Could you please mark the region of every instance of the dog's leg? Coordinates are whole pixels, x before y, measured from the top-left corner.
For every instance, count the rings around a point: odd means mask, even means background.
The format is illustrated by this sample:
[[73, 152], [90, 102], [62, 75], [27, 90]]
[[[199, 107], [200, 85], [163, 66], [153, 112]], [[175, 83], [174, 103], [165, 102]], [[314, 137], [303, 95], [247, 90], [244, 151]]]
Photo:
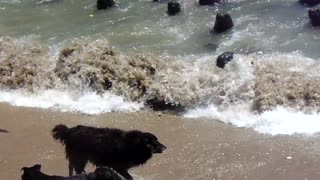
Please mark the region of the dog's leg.
[[74, 166], [75, 171], [77, 175], [83, 173], [85, 173], [85, 170], [84, 170], [87, 163], [87, 161], [83, 159], [78, 159], [76, 164]]
[[126, 180], [133, 180], [133, 177], [129, 174], [127, 170], [118, 170], [117, 168], [116, 172], [123, 176], [125, 179]]
[[69, 162], [69, 176], [72, 176], [73, 174], [73, 169], [74, 169], [73, 165]]
[[67, 156], [69, 160], [69, 175], [72, 176], [73, 174], [73, 169], [75, 170], [76, 174], [80, 174], [84, 172], [84, 169], [86, 165], [88, 162], [88, 158], [82, 154], [81, 154], [77, 152], [69, 152]]

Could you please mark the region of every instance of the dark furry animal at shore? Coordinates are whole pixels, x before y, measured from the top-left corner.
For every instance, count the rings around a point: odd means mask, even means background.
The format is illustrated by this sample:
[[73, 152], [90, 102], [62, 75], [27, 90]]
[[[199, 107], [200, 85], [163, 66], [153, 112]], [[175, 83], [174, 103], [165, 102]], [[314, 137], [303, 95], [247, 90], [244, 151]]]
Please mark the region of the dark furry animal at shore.
[[21, 169], [23, 172], [22, 176], [21, 177], [22, 180], [88, 180], [86, 175], [84, 174], [69, 177], [57, 176], [52, 176], [45, 174], [41, 172], [41, 165], [39, 164], [37, 164], [31, 167], [24, 167]]
[[95, 171], [93, 173], [89, 173], [88, 175], [88, 179], [91, 180], [124, 180], [124, 178], [119, 174], [111, 169], [107, 167], [97, 167]]
[[67, 177], [59, 176], [52, 176], [45, 174], [41, 172], [41, 164], [37, 164], [31, 167], [23, 167], [21, 170], [23, 171], [23, 175], [21, 177], [22, 180], [123, 180], [124, 178], [120, 175], [111, 169], [107, 167], [98, 167], [94, 172], [90, 173], [87, 175], [83, 174], [74, 176]]
[[105, 166], [110, 167], [127, 179], [132, 180], [132, 177], [127, 170], [135, 166], [142, 165], [156, 153], [161, 153], [167, 148], [159, 142], [156, 136], [150, 133], [136, 130], [130, 131], [124, 131], [119, 129], [107, 128], [99, 128], [84, 126], [80, 125], [72, 128], [60, 124], [53, 128], [52, 132], [54, 139], [58, 140], [65, 145], [66, 157], [69, 161], [69, 175], [73, 175], [73, 168], [79, 174], [84, 171], [85, 166], [89, 162], [97, 166]]

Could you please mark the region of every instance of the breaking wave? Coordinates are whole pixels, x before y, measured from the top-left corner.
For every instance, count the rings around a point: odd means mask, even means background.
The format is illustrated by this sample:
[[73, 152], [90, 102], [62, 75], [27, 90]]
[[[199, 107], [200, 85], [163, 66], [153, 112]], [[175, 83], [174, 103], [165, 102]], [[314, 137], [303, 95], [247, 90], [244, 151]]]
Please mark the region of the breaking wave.
[[43, 92], [34, 94], [34, 93], [19, 91], [13, 91], [9, 92], [5, 91], [0, 91], [0, 101], [8, 103], [14, 106], [33, 107], [41, 108], [45, 109], [50, 108], [65, 112], [79, 112], [93, 115], [110, 112], [134, 112], [139, 110], [143, 108], [143, 104], [139, 103], [131, 102], [126, 102], [122, 97], [116, 96], [107, 92], [98, 96], [96, 93], [90, 92], [85, 93], [69, 92], [65, 92], [54, 90], [48, 90]]
[[261, 133], [275, 135], [281, 134], [290, 135], [298, 133], [309, 134], [309, 135], [320, 132], [320, 123], [319, 119], [320, 115], [318, 112], [306, 113], [289, 108], [279, 106], [271, 110], [266, 111], [261, 113], [252, 113], [248, 107], [248, 105], [240, 105], [234, 106], [224, 110], [220, 110], [213, 105], [203, 108], [197, 108], [189, 111], [184, 114], [184, 117], [189, 118], [197, 118], [204, 117], [217, 120], [228, 124], [232, 124], [238, 127], [251, 128]]
[[[273, 53], [265, 54], [260, 52], [249, 54], [236, 54], [233, 61], [223, 69], [216, 67], [216, 59], [218, 54], [208, 54], [177, 56], [171, 56], [167, 55], [157, 56], [150, 53], [126, 54], [112, 47], [106, 39], [93, 40], [85, 39], [75, 39], [60, 45], [46, 46], [36, 41], [25, 38], [16, 39], [3, 36], [0, 40], [0, 101], [20, 106], [58, 109], [62, 111], [75, 111], [90, 114], [119, 111], [134, 111], [143, 110], [148, 107], [157, 110], [182, 110], [185, 117], [210, 117], [227, 123], [231, 123], [241, 127], [250, 127], [260, 132], [272, 134], [312, 133], [320, 131], [316, 127], [320, 103], [320, 78], [318, 73], [320, 69], [318, 60], [307, 58], [298, 52], [288, 54], [282, 53]], [[302, 126], [306, 121], [308, 125]]]

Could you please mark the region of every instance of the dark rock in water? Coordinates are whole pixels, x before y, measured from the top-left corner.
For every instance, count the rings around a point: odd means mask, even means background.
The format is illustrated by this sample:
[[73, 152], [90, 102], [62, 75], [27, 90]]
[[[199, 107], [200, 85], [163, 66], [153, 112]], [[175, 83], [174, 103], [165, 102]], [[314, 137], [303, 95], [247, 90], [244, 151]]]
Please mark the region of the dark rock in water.
[[224, 52], [224, 53], [218, 56], [216, 65], [221, 68], [224, 68], [226, 64], [230, 62], [233, 58], [234, 52]]
[[172, 15], [171, 16], [178, 14], [180, 11], [181, 13], [181, 7], [179, 3], [177, 2], [171, 1], [173, 2], [169, 2], [168, 5], [168, 12], [167, 10], [168, 15]]
[[102, 83], [104, 90], [109, 90], [112, 86], [112, 81], [108, 80], [110, 79], [106, 77], [103, 79], [103, 83]]
[[178, 105], [168, 102], [166, 102], [164, 98], [160, 96], [159, 97], [155, 97], [151, 99], [149, 99], [146, 101], [146, 105], [153, 109], [153, 110], [158, 111], [172, 110], [177, 111], [182, 111], [184, 108], [182, 106]]
[[199, 0], [199, 5], [213, 5], [217, 3], [221, 3], [222, 0]]
[[299, 0], [300, 3], [304, 5], [311, 6], [315, 6], [319, 4], [320, 4], [320, 0]]
[[311, 24], [314, 26], [320, 26], [320, 9], [310, 9], [308, 12], [308, 13], [310, 20]]
[[216, 19], [215, 24], [213, 30], [218, 33], [220, 33], [225, 32], [225, 31], [230, 29], [234, 26], [233, 21], [230, 14], [228, 13], [227, 13], [223, 15], [219, 13], [216, 15]]
[[102, 10], [106, 9], [110, 7], [113, 7], [115, 4], [116, 3], [112, 0], [97, 0], [97, 8], [98, 10]]

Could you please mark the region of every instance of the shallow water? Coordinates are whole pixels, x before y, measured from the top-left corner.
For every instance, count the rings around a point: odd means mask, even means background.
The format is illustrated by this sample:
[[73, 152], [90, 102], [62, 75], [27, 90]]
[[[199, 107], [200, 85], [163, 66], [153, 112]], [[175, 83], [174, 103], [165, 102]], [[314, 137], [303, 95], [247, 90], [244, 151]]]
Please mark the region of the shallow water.
[[[319, 58], [319, 54], [316, 50], [319, 30], [311, 27], [308, 21], [307, 8], [299, 4], [294, 0], [243, 0], [239, 1], [231, 0], [215, 6], [200, 6], [194, 1], [189, 0], [181, 1], [183, 11], [179, 16], [171, 17], [166, 15], [167, 3], [156, 3], [149, 1], [135, 1], [121, 0], [117, 1], [117, 7], [104, 11], [96, 11], [95, 1], [83, 0], [68, 0], [46, 1], [34, 0], [14, 1], [0, 0], [0, 35], [17, 37], [34, 35], [46, 42], [56, 43], [68, 39], [82, 36], [94, 38], [104, 37], [114, 45], [124, 50], [137, 51], [150, 51], [161, 54], [168, 53], [173, 55], [196, 54], [207, 52], [214, 53], [215, 46], [207, 46], [208, 43], [218, 45], [218, 51], [235, 51], [241, 53], [250, 53], [258, 51], [269, 52], [284, 52], [301, 51], [305, 56]], [[219, 12], [229, 12], [234, 19], [235, 25], [233, 31], [223, 34], [211, 34], [210, 30], [214, 25], [215, 15]]]

